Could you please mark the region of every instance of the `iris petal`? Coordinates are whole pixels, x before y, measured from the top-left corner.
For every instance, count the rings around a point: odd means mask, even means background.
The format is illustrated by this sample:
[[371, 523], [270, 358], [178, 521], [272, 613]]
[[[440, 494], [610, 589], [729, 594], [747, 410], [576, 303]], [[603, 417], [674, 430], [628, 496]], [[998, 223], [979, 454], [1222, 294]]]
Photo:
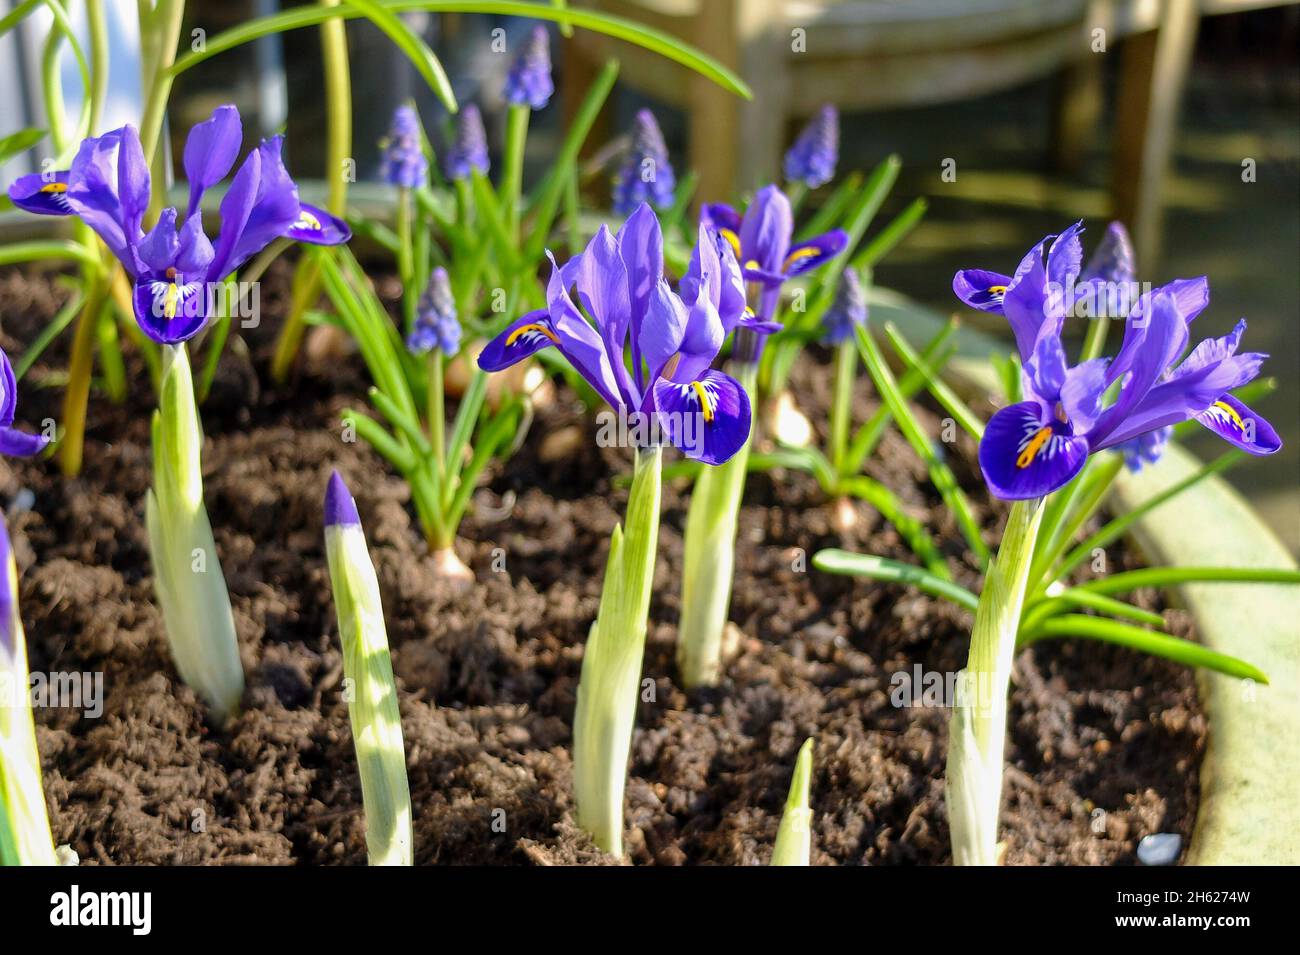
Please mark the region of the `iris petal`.
[[1027, 401], [1001, 409], [989, 421], [979, 447], [979, 459], [982, 472], [992, 493], [1001, 499], [1020, 500], [1042, 497], [1068, 483], [1084, 465], [1089, 452], [1087, 439], [1072, 434], [1037, 402]]
[[968, 306], [983, 311], [1001, 314], [1003, 298], [1012, 280], [1009, 276], [987, 270], [975, 269], [960, 270], [953, 277], [953, 290], [957, 297]]
[[352, 233], [350, 228], [345, 221], [318, 207], [300, 202], [299, 214], [291, 226], [283, 233], [285, 237], [301, 242], [319, 245], [338, 245], [350, 240]]
[[1281, 440], [1274, 428], [1263, 418], [1235, 397], [1225, 394], [1206, 410], [1195, 417], [1200, 423], [1230, 443], [1254, 455], [1265, 455], [1274, 453], [1281, 448]]
[[545, 348], [559, 344], [559, 338], [552, 326], [548, 312], [544, 309], [528, 313], [514, 322], [488, 343], [478, 357], [478, 364], [485, 372], [496, 372], [511, 366]]
[[711, 465], [722, 464], [742, 448], [749, 437], [751, 422], [751, 410], [748, 396], [736, 380], [718, 371], [708, 371], [699, 379], [684, 383], [660, 379], [654, 386], [654, 399], [660, 423], [669, 438], [686, 456]]
[[783, 270], [785, 275], [789, 277], [797, 276], [815, 269], [844, 250], [848, 240], [847, 234], [841, 230], [836, 229], [791, 247], [783, 260]]
[[209, 119], [194, 126], [187, 137], [183, 157], [183, 163], [190, 189], [187, 218], [197, 210], [205, 191], [225, 178], [238, 156], [242, 142], [242, 125], [239, 112], [234, 105], [223, 105], [216, 108]]
[[143, 278], [136, 283], [133, 297], [137, 321], [141, 328], [151, 339], [162, 344], [176, 344], [188, 340], [201, 330], [207, 320], [207, 284], [203, 281], [179, 282], [165, 278]]
[[21, 176], [8, 188], [8, 195], [16, 207], [35, 214], [64, 216], [74, 214], [67, 198], [68, 170], [49, 173], [38, 173]]

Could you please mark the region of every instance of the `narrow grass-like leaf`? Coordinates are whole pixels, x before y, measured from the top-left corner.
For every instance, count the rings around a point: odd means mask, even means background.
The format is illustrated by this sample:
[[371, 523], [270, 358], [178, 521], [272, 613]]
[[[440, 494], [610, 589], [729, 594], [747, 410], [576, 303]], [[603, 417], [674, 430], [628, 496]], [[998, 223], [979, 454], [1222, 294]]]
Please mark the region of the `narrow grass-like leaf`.
[[79, 243], [65, 240], [38, 240], [34, 241], [11, 243], [0, 247], [0, 266], [17, 264], [31, 261], [60, 260], [73, 260], [97, 270], [101, 267], [101, 260], [94, 250]]
[[933, 575], [947, 579], [951, 577], [946, 561], [923, 522], [908, 514], [898, 497], [883, 484], [865, 475], [857, 475], [841, 479], [836, 491], [860, 498], [873, 506], [898, 532], [910, 549]]
[[926, 198], [918, 197], [911, 202], [869, 242], [864, 246], [852, 260], [852, 266], [860, 268], [869, 268], [874, 266], [899, 244], [922, 219], [929, 207]]
[[819, 550], [813, 557], [813, 565], [822, 571], [839, 575], [863, 577], [902, 584], [913, 587], [925, 593], [952, 601], [973, 612], [978, 605], [978, 597], [970, 591], [948, 579], [929, 572], [925, 569], [875, 555], [859, 554], [835, 548]]
[[56, 314], [53, 319], [42, 328], [32, 343], [13, 365], [15, 379], [19, 381], [46, 349], [67, 327], [80, 311], [85, 296], [78, 290]]
[[429, 46], [389, 9], [373, 0], [343, 0], [349, 5], [355, 8], [385, 34], [401, 50], [449, 112], [457, 113], [458, 105], [451, 84], [438, 58]]
[[898, 389], [895, 379], [883, 360], [866, 326], [859, 326], [854, 330], [860, 352], [877, 389], [888, 405], [900, 430], [926, 465], [933, 483], [951, 510], [969, 545], [982, 565], [986, 565], [989, 558], [989, 550], [982, 540], [979, 527], [971, 511], [969, 502], [948, 465], [940, 460]]
[[1129, 619], [1155, 627], [1163, 627], [1165, 623], [1162, 616], [1124, 602], [1093, 592], [1076, 588], [1071, 588], [1051, 597], [1042, 598], [1027, 603], [1021, 625], [1022, 633], [1032, 631], [1042, 621], [1066, 609], [1090, 609], [1117, 617]]
[[342, 424], [350, 427], [382, 456], [390, 462], [398, 472], [407, 475], [416, 470], [416, 459], [411, 450], [403, 446], [375, 420], [365, 415], [352, 410], [348, 410], [342, 413]]
[[977, 441], [981, 440], [984, 432], [984, 423], [952, 390], [929, 365], [925, 358], [914, 350], [892, 322], [886, 322], [883, 327], [892, 347], [908, 368], [916, 370], [924, 379], [929, 392], [953, 417], [958, 424]]
[[11, 134], [0, 139], [0, 165], [35, 145], [45, 137], [46, 130], [38, 128], [27, 128]]
[[1205, 668], [1231, 676], [1267, 684], [1269, 679], [1261, 670], [1246, 662], [1184, 639], [1104, 618], [1084, 615], [1067, 614], [1047, 618], [1034, 629], [1022, 635], [1021, 644], [1027, 644], [1048, 637], [1078, 637], [1112, 643], [1171, 660], [1189, 666]]
[[1163, 587], [1181, 584], [1218, 582], [1229, 583], [1300, 584], [1300, 571], [1287, 569], [1270, 569], [1223, 567], [1156, 567], [1123, 572], [1081, 583], [1076, 589], [1102, 594], [1125, 593], [1143, 587]]

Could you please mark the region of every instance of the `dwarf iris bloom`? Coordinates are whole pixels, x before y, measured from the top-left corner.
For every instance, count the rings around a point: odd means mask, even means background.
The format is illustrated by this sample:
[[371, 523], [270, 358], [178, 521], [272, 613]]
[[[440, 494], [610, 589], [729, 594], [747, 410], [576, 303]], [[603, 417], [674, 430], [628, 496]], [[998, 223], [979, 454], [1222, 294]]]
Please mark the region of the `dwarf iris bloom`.
[[759, 191], [742, 217], [733, 207], [719, 203], [705, 205], [701, 220], [728, 242], [742, 267], [745, 281], [758, 283], [762, 290], [758, 315], [763, 321], [771, 321], [778, 301], [780, 288], [785, 281], [813, 270], [841, 252], [847, 244], [847, 233], [836, 229], [792, 245], [793, 216], [789, 200], [775, 184], [769, 184]]
[[737, 266], [730, 254], [720, 255], [717, 244], [703, 228], [679, 296], [663, 277], [663, 241], [659, 220], [643, 202], [615, 236], [603, 226], [581, 254], [559, 267], [553, 260], [546, 307], [522, 316], [487, 345], [478, 359], [484, 371], [499, 371], [547, 347], [555, 347], [611, 406], [624, 415], [659, 421], [670, 441], [688, 456], [712, 465], [729, 459], [749, 439], [750, 403], [744, 389], [733, 377], [709, 368], [729, 332], [744, 318], [744, 298]]
[[9, 194], [18, 207], [41, 214], [74, 214], [98, 234], [135, 282], [134, 301], [137, 322], [149, 337], [162, 344], [177, 344], [194, 336], [209, 318], [209, 290], [278, 237], [325, 245], [339, 244], [350, 238], [349, 226], [325, 211], [300, 202], [297, 187], [281, 162], [282, 136], [263, 141], [242, 163], [220, 205], [221, 229], [214, 244], [204, 231], [200, 203], [205, 192], [226, 177], [239, 154], [242, 138], [241, 119], [235, 106], [218, 106], [209, 120], [194, 126], [185, 145], [183, 161], [189, 185], [188, 205], [183, 218], [174, 207], [163, 210], [156, 225], [146, 234], [142, 225], [150, 197], [150, 175], [136, 129], [130, 125], [84, 140], [67, 173], [24, 175], [10, 187]]
[[[995, 496], [1023, 501], [1043, 496], [1067, 484], [1082, 468], [1088, 456], [1193, 417], [1231, 443], [1253, 455], [1273, 454], [1281, 445], [1275, 430], [1254, 412], [1228, 393], [1255, 378], [1266, 355], [1237, 352], [1246, 323], [1241, 320], [1229, 335], [1203, 340], [1180, 362], [1189, 338], [1189, 325], [1209, 302], [1207, 279], [1177, 280], [1141, 296], [1128, 314], [1124, 340], [1114, 359], [1097, 358], [1069, 367], [1061, 339], [1064, 322], [1074, 302], [1079, 301], [1077, 280], [1082, 254], [1078, 225], [1035, 245], [1003, 288], [990, 293], [986, 273], [959, 272], [953, 283], [960, 297], [982, 303], [986, 310], [1003, 312], [1013, 329], [1023, 368], [1024, 401], [999, 410], [990, 420], [979, 448], [980, 469]], [[1043, 247], [1054, 238], [1044, 263]], [[1115, 388], [1113, 402], [1106, 397]]]

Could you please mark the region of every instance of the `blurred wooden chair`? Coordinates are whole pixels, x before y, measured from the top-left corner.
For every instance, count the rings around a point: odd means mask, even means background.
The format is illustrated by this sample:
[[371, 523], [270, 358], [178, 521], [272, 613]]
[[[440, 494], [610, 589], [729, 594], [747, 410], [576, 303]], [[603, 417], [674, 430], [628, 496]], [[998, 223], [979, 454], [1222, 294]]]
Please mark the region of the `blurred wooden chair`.
[[1292, 0], [806, 0], [573, 0], [573, 5], [597, 8], [660, 29], [696, 46], [737, 71], [754, 88], [754, 100], [747, 103], [694, 74], [667, 66], [659, 56], [594, 33], [578, 30], [567, 45], [566, 107], [575, 108], [599, 63], [613, 55], [623, 63], [619, 79], [647, 95], [685, 110], [688, 116], [688, 159], [699, 176], [699, 195], [722, 198], [778, 177], [789, 122], [807, 117], [827, 101], [847, 111], [884, 110], [972, 99], [1058, 73], [1049, 153], [1058, 167], [1072, 167], [1095, 130], [1103, 101], [1101, 58], [1095, 54], [1098, 28], [1108, 53], [1123, 41], [1120, 90], [1115, 110], [1112, 197], [1113, 214], [1129, 223], [1140, 261], [1153, 267], [1158, 250], [1161, 190], [1176, 123], [1178, 104], [1191, 59], [1199, 17], [1285, 3]]

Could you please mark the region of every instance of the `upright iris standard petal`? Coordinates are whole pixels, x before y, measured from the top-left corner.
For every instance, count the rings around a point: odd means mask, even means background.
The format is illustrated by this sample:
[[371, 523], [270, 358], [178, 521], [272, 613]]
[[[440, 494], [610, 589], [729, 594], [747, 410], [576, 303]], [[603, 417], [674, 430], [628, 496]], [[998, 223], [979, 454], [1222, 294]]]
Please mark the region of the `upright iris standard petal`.
[[[284, 167], [281, 156], [283, 137], [277, 135], [263, 142], [251, 153], [237, 174], [221, 206], [222, 218], [217, 250], [210, 277], [214, 280], [224, 278], [273, 241], [295, 226], [299, 219], [300, 205], [297, 187]], [[231, 203], [231, 228], [227, 227], [227, 202]]]
[[242, 122], [237, 109], [232, 105], [224, 105], [216, 108], [210, 118], [191, 129], [184, 148], [183, 163], [189, 186], [189, 202], [186, 217], [192, 216], [198, 208], [205, 191], [224, 179], [233, 167], [239, 154], [242, 141]]
[[710, 465], [721, 464], [738, 452], [748, 439], [751, 425], [751, 410], [748, 395], [738, 381], [721, 372], [712, 369], [689, 383], [661, 379], [654, 384], [654, 402], [661, 426], [675, 447], [679, 448], [686, 456]]
[[451, 180], [467, 179], [476, 170], [486, 175], [490, 167], [490, 161], [486, 133], [481, 114], [477, 106], [471, 103], [462, 108], [456, 115], [455, 140], [445, 154], [445, 172]]
[[17, 388], [15, 376], [9, 359], [4, 350], [0, 348], [0, 454], [18, 457], [29, 457], [43, 450], [50, 440], [43, 435], [25, 433], [13, 427], [17, 404]]
[[507, 102], [518, 105], [526, 105], [534, 110], [540, 110], [546, 106], [554, 92], [549, 44], [549, 33], [545, 25], [538, 23], [533, 26], [511, 66], [505, 82], [504, 97]]
[[676, 181], [664, 138], [656, 119], [648, 109], [642, 109], [637, 113], [630, 146], [615, 179], [612, 208], [620, 215], [631, 215], [642, 202], [660, 210], [669, 208], [674, 200]]
[[66, 198], [73, 212], [101, 238], [130, 274], [135, 275], [138, 269], [134, 248], [141, 235], [141, 219], [149, 197], [149, 178], [138, 136], [132, 127], [126, 126], [102, 135], [84, 140], [70, 168]]
[[20, 177], [8, 188], [8, 195], [16, 207], [36, 214], [61, 216], [73, 214], [73, 210], [68, 202], [66, 195], [69, 174], [67, 170], [29, 174]]
[[1006, 500], [1026, 500], [1043, 496], [1069, 482], [1084, 465], [1090, 450], [1086, 438], [1071, 434], [1067, 426], [1043, 409], [1037, 401], [1026, 401], [999, 410], [989, 421], [979, 447], [979, 462], [985, 479], [994, 495]]
[[784, 158], [784, 170], [786, 179], [791, 182], [800, 182], [811, 188], [816, 188], [828, 182], [834, 177], [839, 151], [839, 120], [838, 113], [834, 106], [829, 104], [823, 106], [803, 130]]
[[352, 230], [346, 222], [323, 209], [300, 201], [298, 216], [290, 226], [282, 233], [284, 237], [300, 242], [319, 245], [336, 245], [346, 243], [352, 237]]
[[428, 163], [424, 153], [418, 115], [411, 105], [401, 105], [395, 110], [389, 133], [382, 143], [383, 150], [381, 174], [387, 182], [400, 188], [414, 189], [424, 185], [427, 179]]

